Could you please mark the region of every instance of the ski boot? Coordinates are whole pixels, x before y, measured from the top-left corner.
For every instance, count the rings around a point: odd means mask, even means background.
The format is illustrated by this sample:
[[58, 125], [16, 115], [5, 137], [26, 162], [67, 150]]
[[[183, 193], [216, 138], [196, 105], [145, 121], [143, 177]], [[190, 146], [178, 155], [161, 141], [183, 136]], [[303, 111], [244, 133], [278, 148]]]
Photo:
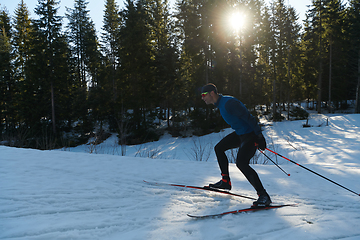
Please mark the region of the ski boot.
[[221, 189], [230, 190], [231, 190], [231, 183], [230, 178], [228, 174], [222, 174], [222, 179], [218, 182], [214, 184], [209, 184], [209, 188]]
[[260, 193], [258, 193], [259, 198], [258, 199], [258, 200], [253, 202], [253, 206], [251, 207], [265, 207], [269, 206], [272, 202], [269, 195], [268, 194], [265, 189]]

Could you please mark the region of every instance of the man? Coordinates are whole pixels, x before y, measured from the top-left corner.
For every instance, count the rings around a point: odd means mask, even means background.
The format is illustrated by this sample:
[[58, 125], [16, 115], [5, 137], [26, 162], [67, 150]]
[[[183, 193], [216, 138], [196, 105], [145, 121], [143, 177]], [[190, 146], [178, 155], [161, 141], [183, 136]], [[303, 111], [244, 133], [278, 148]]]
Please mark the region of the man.
[[268, 206], [271, 202], [270, 198], [263, 186], [258, 175], [253, 168], [251, 168], [249, 164], [250, 160], [255, 154], [257, 147], [263, 150], [266, 148], [266, 141], [256, 120], [249, 112], [242, 102], [231, 96], [224, 96], [218, 93], [216, 86], [213, 84], [209, 83], [202, 88], [202, 98], [206, 104], [214, 104], [220, 111], [223, 118], [231, 127], [234, 131], [222, 139], [215, 147], [215, 151], [221, 172], [222, 178], [220, 181], [214, 184], [209, 184], [209, 188], [214, 188], [231, 190], [231, 183], [229, 173], [228, 160], [225, 151], [235, 148], [239, 148], [236, 160], [236, 165], [255, 189], [259, 197], [257, 201], [255, 201], [253, 206]]

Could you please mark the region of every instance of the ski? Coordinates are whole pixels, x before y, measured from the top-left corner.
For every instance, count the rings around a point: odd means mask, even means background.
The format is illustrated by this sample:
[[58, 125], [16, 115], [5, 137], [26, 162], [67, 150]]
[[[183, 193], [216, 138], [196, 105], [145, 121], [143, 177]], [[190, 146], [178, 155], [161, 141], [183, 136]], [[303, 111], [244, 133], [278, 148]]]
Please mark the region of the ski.
[[238, 194], [223, 190], [211, 188], [207, 186], [201, 187], [197, 186], [193, 186], [177, 184], [167, 183], [163, 183], [151, 182], [143, 180], [146, 183], [156, 185], [172, 186], [186, 188], [202, 190], [210, 191], [233, 196], [240, 197], [253, 200], [257, 200], [257, 199], [247, 196]]
[[298, 204], [284, 204], [282, 205], [273, 205], [261, 207], [253, 207], [242, 209], [227, 212], [217, 213], [219, 214], [201, 215], [195, 215], [187, 214], [189, 217], [198, 219], [209, 218], [216, 218], [224, 216], [224, 215], [233, 214], [245, 212], [252, 212], [262, 210], [274, 209], [289, 206], [295, 206]]

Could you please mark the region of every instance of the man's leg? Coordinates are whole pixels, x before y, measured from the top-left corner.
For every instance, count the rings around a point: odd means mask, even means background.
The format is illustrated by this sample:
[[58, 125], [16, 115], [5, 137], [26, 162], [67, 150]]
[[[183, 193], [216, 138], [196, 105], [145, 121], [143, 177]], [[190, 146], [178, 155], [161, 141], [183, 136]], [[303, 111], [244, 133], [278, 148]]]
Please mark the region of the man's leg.
[[233, 132], [228, 135], [221, 140], [214, 148], [217, 158], [220, 169], [222, 174], [224, 174], [229, 175], [228, 164], [228, 159], [225, 153], [227, 150], [239, 147], [240, 145], [240, 139], [236, 132]]
[[240, 139], [238, 135], [234, 132], [233, 132], [221, 140], [215, 147], [215, 151], [220, 169], [221, 171], [222, 179], [218, 182], [214, 184], [209, 184], [209, 187], [223, 189], [231, 190], [231, 183], [229, 174], [228, 163], [228, 159], [225, 153], [226, 150], [238, 147], [240, 143]]
[[257, 192], [258, 196], [259, 194], [259, 199], [253, 204], [256, 205], [260, 204], [263, 205], [268, 205], [272, 202], [269, 196], [266, 192], [258, 175], [254, 169], [250, 167], [249, 163], [251, 158], [253, 157], [256, 151], [255, 140], [256, 135], [252, 135], [245, 139], [244, 139], [240, 147], [238, 152], [236, 164], [237, 166]]

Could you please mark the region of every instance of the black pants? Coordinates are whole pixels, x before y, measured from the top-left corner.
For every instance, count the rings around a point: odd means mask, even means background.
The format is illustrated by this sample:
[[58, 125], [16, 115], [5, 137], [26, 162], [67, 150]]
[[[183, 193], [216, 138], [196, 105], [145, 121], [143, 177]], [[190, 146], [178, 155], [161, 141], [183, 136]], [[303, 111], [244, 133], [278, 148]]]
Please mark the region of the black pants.
[[240, 136], [233, 132], [225, 137], [216, 145], [214, 149], [217, 157], [219, 166], [222, 173], [229, 175], [228, 159], [224, 151], [235, 148], [239, 148], [237, 155], [236, 161], [236, 165], [255, 189], [258, 194], [265, 190], [262, 184], [258, 175], [254, 169], [250, 167], [249, 163], [251, 158], [253, 157], [256, 151], [255, 140], [256, 136], [253, 132], [251, 133]]

